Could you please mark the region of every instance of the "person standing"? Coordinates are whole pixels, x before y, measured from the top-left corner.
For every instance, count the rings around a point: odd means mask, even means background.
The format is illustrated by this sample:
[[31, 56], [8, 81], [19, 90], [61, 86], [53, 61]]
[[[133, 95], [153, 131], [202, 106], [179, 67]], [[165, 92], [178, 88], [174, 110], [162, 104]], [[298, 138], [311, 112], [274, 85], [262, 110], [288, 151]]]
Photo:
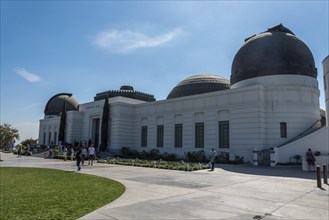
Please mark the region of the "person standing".
[[81, 158], [82, 154], [81, 156], [82, 152], [81, 148], [79, 148], [78, 152], [76, 154], [76, 162], [78, 169], [77, 171], [80, 171], [81, 169], [80, 162], [81, 164]]
[[74, 157], [74, 149], [72, 145], [71, 149], [71, 153], [70, 158], [71, 156], [71, 161], [73, 161]]
[[83, 146], [82, 152], [82, 156], [81, 161], [82, 165], [84, 165], [84, 161], [87, 155], [87, 149], [84, 147]]
[[93, 165], [94, 156], [95, 152], [95, 149], [92, 143], [88, 149], [89, 156], [89, 160], [88, 165], [91, 164], [89, 165]]
[[210, 157], [211, 169], [210, 171], [214, 171], [215, 164], [215, 160], [217, 155], [217, 153], [213, 147], [209, 154]]
[[64, 161], [68, 160], [67, 159], [67, 156], [68, 150], [66, 146], [65, 145], [63, 149]]
[[48, 158], [52, 159], [53, 157], [53, 150], [51, 148], [49, 149]]
[[18, 148], [17, 154], [18, 156], [16, 157], [21, 158], [22, 151], [22, 147], [20, 145]]
[[315, 171], [315, 156], [311, 149], [310, 150], [310, 147], [306, 153], [306, 158], [309, 168], [310, 169], [308, 170]]

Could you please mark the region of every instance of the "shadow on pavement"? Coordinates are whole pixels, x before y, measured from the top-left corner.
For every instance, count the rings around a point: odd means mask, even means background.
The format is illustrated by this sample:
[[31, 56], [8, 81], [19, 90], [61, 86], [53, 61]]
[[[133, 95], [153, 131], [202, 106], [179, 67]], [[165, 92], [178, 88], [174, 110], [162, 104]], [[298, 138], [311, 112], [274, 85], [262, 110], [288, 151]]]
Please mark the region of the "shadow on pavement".
[[310, 172], [302, 171], [302, 167], [263, 167], [259, 166], [241, 165], [225, 165], [221, 164], [216, 166], [220, 168], [227, 171], [245, 174], [254, 175], [271, 176], [297, 178], [301, 178], [305, 179], [316, 180], [316, 173], [314, 172]]

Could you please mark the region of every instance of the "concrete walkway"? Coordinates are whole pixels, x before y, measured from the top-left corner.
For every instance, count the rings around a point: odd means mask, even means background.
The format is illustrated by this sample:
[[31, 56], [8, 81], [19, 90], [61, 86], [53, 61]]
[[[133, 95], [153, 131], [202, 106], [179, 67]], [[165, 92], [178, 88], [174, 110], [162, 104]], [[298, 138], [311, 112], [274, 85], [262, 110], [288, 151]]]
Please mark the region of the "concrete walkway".
[[[81, 218], [82, 219], [190, 219], [300, 219], [312, 219], [316, 220], [323, 219], [328, 219], [329, 200], [328, 185], [323, 185], [322, 189], [316, 187], [315, 173], [302, 171], [298, 168], [263, 168], [248, 166], [236, 166], [222, 165], [216, 168], [213, 173], [206, 170], [194, 172], [187, 172], [102, 164], [95, 163], [94, 166], [83, 166], [81, 172], [113, 179], [123, 183], [127, 191], [119, 198], [113, 202]], [[51, 168], [72, 171], [76, 170], [75, 162], [69, 161], [52, 160], [32, 157], [18, 158], [11, 154], [3, 154], [0, 166], [29, 167]]]

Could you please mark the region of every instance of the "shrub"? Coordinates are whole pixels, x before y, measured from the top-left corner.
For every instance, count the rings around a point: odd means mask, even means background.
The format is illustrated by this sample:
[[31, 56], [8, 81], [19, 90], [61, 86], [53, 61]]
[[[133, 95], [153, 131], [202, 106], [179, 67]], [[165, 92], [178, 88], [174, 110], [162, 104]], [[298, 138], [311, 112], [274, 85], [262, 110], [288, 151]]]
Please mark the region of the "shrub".
[[142, 159], [153, 160], [157, 160], [161, 158], [161, 154], [159, 150], [157, 149], [153, 149], [149, 151], [142, 151], [139, 155], [140, 158]]
[[46, 150], [47, 149], [47, 145], [43, 144], [37, 146], [41, 146], [39, 147], [43, 150]]
[[117, 164], [120, 165], [146, 167], [162, 169], [181, 170], [186, 171], [190, 171], [203, 169], [207, 169], [209, 168], [206, 164], [194, 163], [185, 163], [184, 161], [180, 162], [164, 161], [160, 159], [161, 160], [155, 161], [146, 160], [134, 159], [135, 160], [129, 159], [125, 159], [111, 158], [113, 159], [102, 160], [98, 160], [99, 163]]
[[244, 162], [244, 157], [237, 156], [236, 155], [235, 160], [238, 164], [243, 164]]
[[121, 149], [121, 153], [123, 157], [131, 158], [135, 158], [140, 156], [138, 152], [138, 151], [130, 149], [129, 147], [122, 147]]
[[177, 158], [176, 154], [172, 153], [168, 153], [166, 152], [162, 154], [161, 157], [163, 160], [170, 161], [176, 161], [178, 160], [178, 156]]
[[194, 151], [185, 153], [186, 160], [192, 162], [205, 162], [207, 159], [204, 151], [200, 150], [202, 151]]
[[156, 160], [160, 159], [160, 155], [161, 155], [159, 150], [157, 149], [153, 149], [149, 151], [149, 158], [147, 159]]
[[55, 153], [59, 153], [60, 151], [61, 146], [56, 146], [54, 147], [53, 148], [53, 152]]

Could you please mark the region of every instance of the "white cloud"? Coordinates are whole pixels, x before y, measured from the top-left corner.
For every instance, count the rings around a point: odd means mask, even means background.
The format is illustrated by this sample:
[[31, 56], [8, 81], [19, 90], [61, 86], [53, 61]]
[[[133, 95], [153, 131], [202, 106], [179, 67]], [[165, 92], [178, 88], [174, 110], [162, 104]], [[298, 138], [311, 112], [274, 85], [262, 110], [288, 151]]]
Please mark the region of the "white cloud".
[[164, 34], [152, 37], [146, 36], [145, 34], [128, 30], [123, 31], [117, 30], [110, 30], [101, 32], [93, 39], [93, 43], [99, 47], [113, 52], [124, 53], [128, 53], [140, 48], [156, 47], [171, 41], [179, 34], [181, 33], [181, 29], [174, 29], [174, 30]]
[[41, 80], [39, 76], [35, 74], [33, 74], [29, 72], [23, 68], [18, 68], [14, 70], [17, 71], [15, 72], [26, 80], [30, 82], [37, 82]]

